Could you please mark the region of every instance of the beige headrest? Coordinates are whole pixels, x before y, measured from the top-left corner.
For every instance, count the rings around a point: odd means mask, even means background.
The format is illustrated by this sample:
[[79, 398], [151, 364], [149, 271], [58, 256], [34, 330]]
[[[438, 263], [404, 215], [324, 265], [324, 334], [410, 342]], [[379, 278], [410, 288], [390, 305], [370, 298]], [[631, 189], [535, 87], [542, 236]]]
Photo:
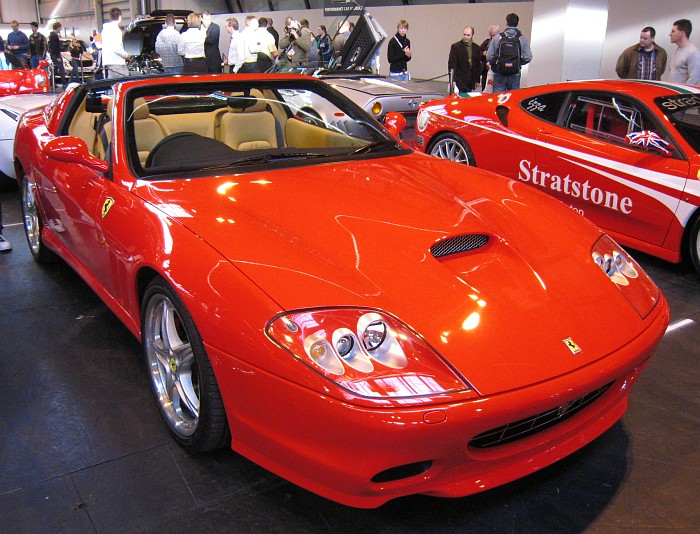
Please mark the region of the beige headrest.
[[133, 120], [140, 120], [148, 118], [150, 114], [148, 105], [143, 97], [141, 97], [134, 100], [134, 105]]

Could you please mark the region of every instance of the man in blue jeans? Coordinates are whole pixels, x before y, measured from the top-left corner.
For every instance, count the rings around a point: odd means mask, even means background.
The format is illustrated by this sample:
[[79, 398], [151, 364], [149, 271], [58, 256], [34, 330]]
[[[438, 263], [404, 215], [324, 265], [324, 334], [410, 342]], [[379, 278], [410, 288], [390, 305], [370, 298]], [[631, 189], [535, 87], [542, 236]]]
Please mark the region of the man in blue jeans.
[[[490, 64], [494, 74], [494, 82], [493, 91], [494, 93], [518, 89], [520, 88], [520, 80], [521, 76], [520, 71], [521, 67], [532, 60], [532, 53], [528, 41], [517, 28], [519, 21], [518, 14], [512, 13], [507, 15], [506, 20], [507, 26], [505, 30], [492, 38], [486, 57], [488, 63]], [[499, 46], [502, 40], [519, 43], [519, 55], [513, 62], [507, 61], [508, 65], [503, 64], [503, 51], [504, 47]]]

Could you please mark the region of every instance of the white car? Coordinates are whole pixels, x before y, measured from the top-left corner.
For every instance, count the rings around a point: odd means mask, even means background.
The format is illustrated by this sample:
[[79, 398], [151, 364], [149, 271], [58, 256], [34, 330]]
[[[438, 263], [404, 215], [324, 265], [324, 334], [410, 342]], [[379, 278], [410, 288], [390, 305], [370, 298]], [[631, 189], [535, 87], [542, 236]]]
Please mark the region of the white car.
[[13, 151], [15, 134], [20, 116], [26, 111], [48, 104], [56, 96], [53, 94], [28, 94], [24, 95], [12, 95], [0, 97], [0, 189], [5, 189], [16, 180], [15, 170], [13, 161], [14, 157]]

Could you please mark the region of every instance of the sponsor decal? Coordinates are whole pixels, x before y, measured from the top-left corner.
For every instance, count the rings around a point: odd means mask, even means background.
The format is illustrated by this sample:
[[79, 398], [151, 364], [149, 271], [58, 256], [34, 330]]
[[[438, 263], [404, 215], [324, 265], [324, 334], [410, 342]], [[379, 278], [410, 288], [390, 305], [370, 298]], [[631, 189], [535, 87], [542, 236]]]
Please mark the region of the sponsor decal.
[[673, 112], [678, 110], [687, 109], [700, 106], [700, 95], [696, 94], [692, 95], [679, 95], [664, 97], [660, 97], [654, 100], [662, 109], [668, 112]]
[[108, 197], [104, 202], [101, 212], [102, 219], [104, 219], [107, 215], [114, 203], [114, 199], [110, 197]]
[[540, 168], [538, 164], [534, 164], [528, 160], [522, 159], [519, 166], [518, 178], [522, 181], [536, 186], [563, 194], [575, 199], [581, 199], [587, 202], [629, 215], [632, 213], [633, 203], [632, 199], [628, 197], [621, 197], [616, 193], [599, 188], [591, 186], [589, 180], [583, 182], [571, 178], [570, 173], [563, 177], [546, 171]]
[[666, 155], [670, 155], [672, 151], [668, 148], [670, 144], [653, 131], [647, 130], [627, 134], [625, 140], [627, 145], [637, 146], [647, 148], [653, 148], [660, 151]]
[[540, 112], [544, 112], [546, 109], [546, 105], [539, 102], [536, 97], [527, 102], [526, 108], [527, 111], [533, 113]]
[[498, 104], [505, 104], [510, 98], [511, 97], [511, 93], [504, 93], [498, 95], [497, 100]]

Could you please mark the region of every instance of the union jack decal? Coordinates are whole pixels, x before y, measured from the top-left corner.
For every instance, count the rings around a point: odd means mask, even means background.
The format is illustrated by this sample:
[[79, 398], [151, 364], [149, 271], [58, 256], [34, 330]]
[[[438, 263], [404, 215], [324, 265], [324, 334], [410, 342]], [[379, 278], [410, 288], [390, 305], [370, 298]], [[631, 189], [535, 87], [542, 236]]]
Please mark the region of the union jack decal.
[[668, 148], [670, 144], [662, 138], [655, 132], [649, 130], [627, 133], [626, 142], [629, 145], [655, 149], [666, 155], [670, 155], [672, 151]]

